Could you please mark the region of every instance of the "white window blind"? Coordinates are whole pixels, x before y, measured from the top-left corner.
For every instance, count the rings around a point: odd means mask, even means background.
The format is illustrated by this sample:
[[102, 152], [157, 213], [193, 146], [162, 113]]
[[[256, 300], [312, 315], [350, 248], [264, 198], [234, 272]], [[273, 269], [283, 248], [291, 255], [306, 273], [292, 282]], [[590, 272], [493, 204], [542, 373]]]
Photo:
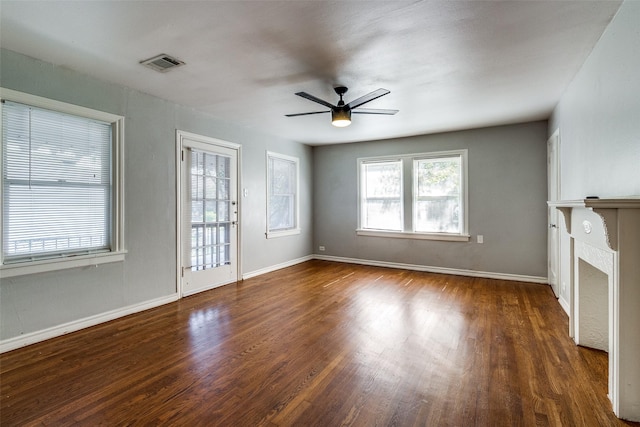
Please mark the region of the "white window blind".
[[268, 227], [267, 234], [275, 232], [294, 231], [298, 231], [298, 159], [292, 157], [271, 153], [267, 153], [267, 158], [268, 212]]
[[2, 104], [2, 171], [2, 249], [4, 262], [31, 260], [71, 254], [78, 254], [109, 250], [111, 242], [112, 182], [111, 164], [112, 128], [109, 123], [7, 101]]

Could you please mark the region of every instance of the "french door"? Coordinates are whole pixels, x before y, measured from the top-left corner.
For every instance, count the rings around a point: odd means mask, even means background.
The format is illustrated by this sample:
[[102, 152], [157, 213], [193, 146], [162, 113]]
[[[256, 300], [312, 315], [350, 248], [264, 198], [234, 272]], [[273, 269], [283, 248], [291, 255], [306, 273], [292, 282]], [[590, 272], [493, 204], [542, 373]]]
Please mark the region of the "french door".
[[238, 211], [238, 146], [222, 141], [178, 131], [178, 142], [180, 171], [179, 230], [179, 290], [181, 295], [188, 295], [217, 287], [238, 280], [238, 238], [239, 234]]

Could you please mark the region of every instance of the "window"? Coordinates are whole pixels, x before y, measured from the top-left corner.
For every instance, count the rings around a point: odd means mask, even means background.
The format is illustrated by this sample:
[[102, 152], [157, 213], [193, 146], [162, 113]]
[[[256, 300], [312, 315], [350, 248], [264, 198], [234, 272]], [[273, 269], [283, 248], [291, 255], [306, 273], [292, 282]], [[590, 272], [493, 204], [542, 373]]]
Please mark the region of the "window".
[[463, 230], [460, 220], [460, 213], [462, 206], [462, 191], [461, 156], [446, 156], [433, 158], [417, 159], [413, 161], [414, 183], [413, 223], [415, 232], [446, 233], [454, 233], [461, 234]]
[[121, 168], [122, 138], [122, 117], [2, 89], [2, 235], [2, 277], [119, 260], [123, 259]]
[[402, 187], [402, 160], [384, 161], [362, 164], [362, 228], [402, 231], [403, 206]]
[[300, 233], [298, 221], [298, 187], [299, 161], [297, 158], [269, 152], [267, 152], [267, 238]]
[[393, 157], [359, 159], [359, 235], [444, 240], [468, 241], [467, 224], [466, 165], [467, 150], [419, 154]]

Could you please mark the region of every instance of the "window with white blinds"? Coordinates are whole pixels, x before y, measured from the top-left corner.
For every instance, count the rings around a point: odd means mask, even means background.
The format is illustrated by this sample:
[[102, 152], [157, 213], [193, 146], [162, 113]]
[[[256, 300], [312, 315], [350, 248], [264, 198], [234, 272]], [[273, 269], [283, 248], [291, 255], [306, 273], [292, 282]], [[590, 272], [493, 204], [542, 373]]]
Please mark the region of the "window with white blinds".
[[[114, 208], [119, 205], [114, 188], [114, 128], [119, 135], [113, 121], [81, 116], [2, 99], [2, 265], [110, 252], [118, 249], [119, 234], [114, 228], [119, 227], [119, 213]], [[113, 116], [105, 114], [107, 120]]]
[[296, 157], [287, 156], [270, 152], [267, 152], [267, 186], [268, 190], [267, 201], [267, 237], [275, 237], [284, 235], [297, 234], [300, 232], [298, 224], [298, 179], [299, 161]]

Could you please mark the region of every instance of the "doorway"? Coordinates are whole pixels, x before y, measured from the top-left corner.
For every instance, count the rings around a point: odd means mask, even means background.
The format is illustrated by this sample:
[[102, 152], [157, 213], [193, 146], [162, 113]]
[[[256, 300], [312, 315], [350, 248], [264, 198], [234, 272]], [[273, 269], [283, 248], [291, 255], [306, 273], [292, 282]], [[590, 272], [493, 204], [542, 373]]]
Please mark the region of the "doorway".
[[240, 232], [238, 191], [239, 185], [239, 163], [240, 145], [177, 130], [177, 171], [178, 181], [177, 214], [178, 292], [182, 297], [237, 281], [239, 277]]
[[[554, 207], [548, 206], [548, 277], [549, 283], [556, 297], [560, 297], [560, 283], [561, 279], [560, 272], [561, 265], [560, 258], [561, 251], [560, 246], [560, 238], [559, 215], [558, 210]], [[560, 200], [560, 169], [559, 146], [559, 130], [556, 130], [548, 140], [547, 147], [548, 201], [553, 202]]]

